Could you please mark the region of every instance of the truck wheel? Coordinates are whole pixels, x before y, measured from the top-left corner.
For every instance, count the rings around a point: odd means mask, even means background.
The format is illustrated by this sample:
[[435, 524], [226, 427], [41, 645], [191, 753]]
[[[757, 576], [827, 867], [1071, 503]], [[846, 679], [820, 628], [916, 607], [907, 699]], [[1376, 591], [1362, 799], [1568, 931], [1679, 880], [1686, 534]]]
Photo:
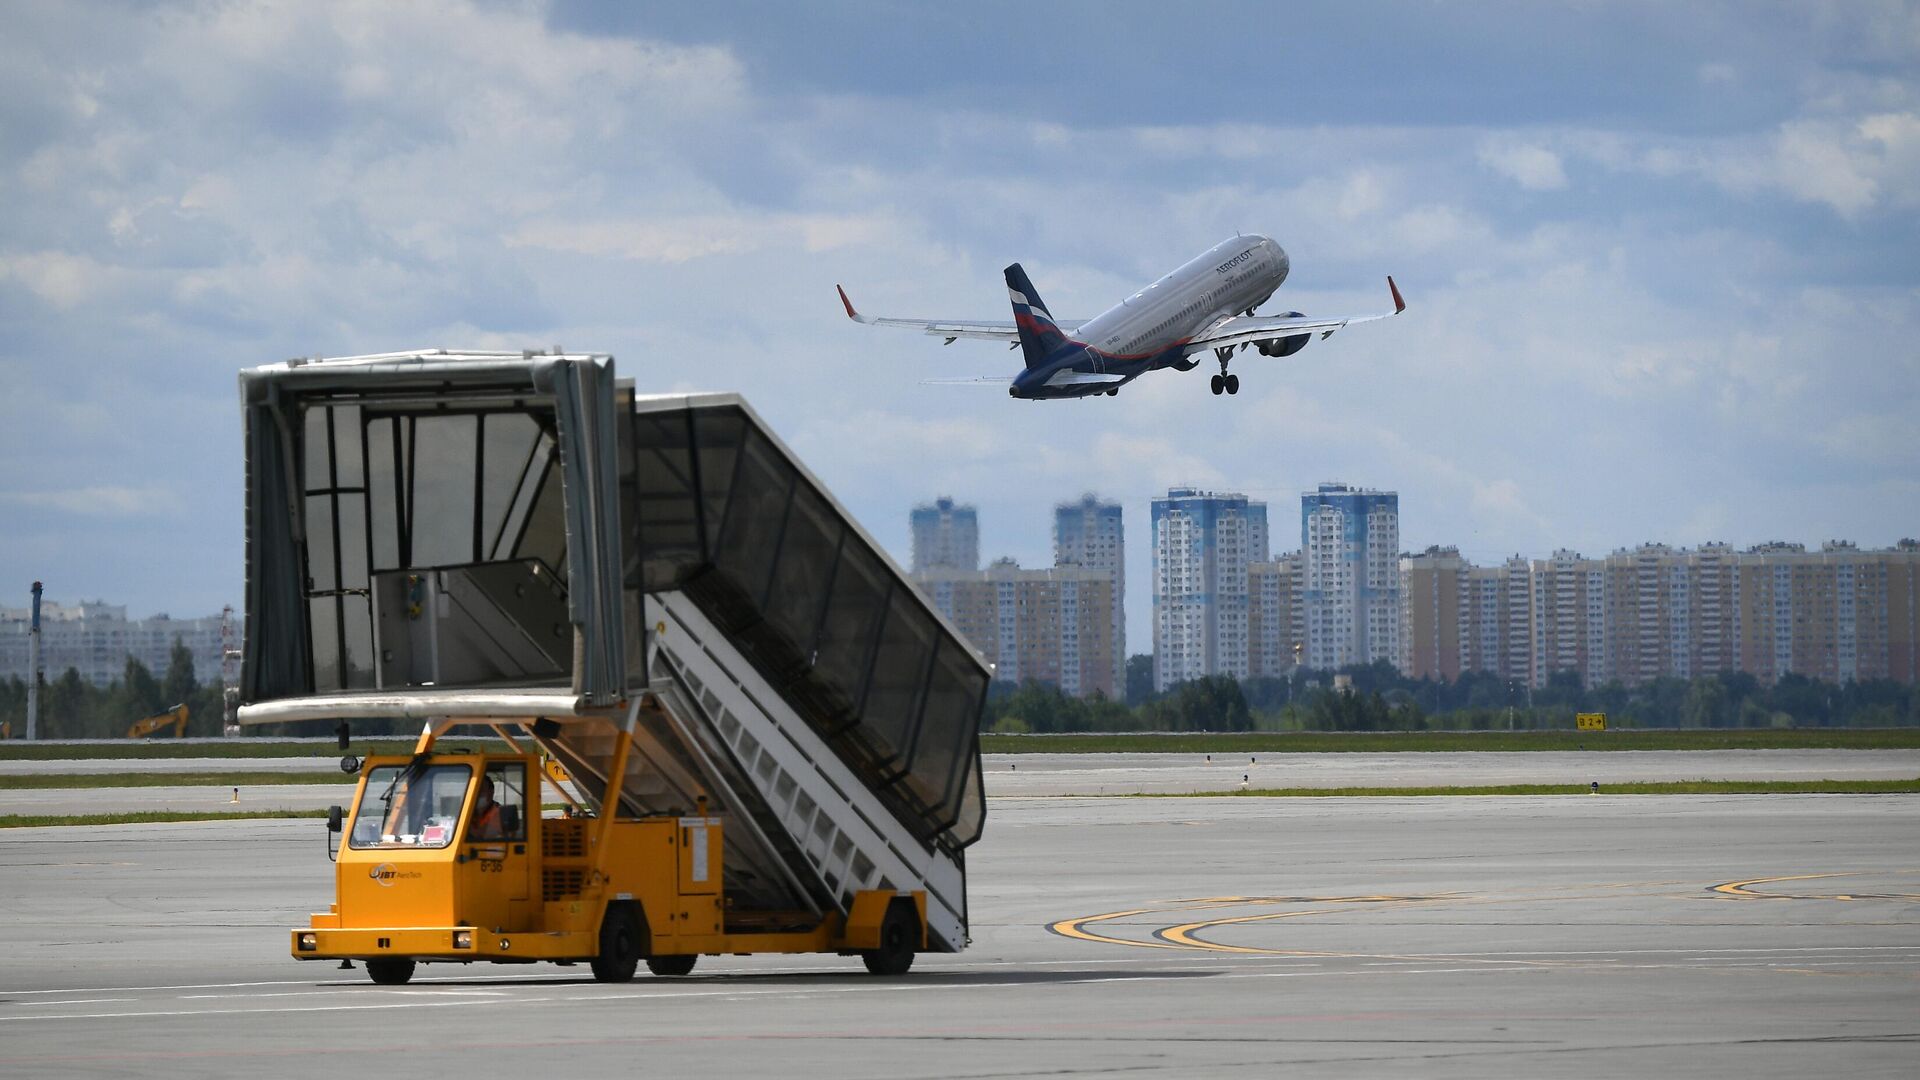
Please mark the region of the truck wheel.
[[688, 975], [694, 968], [698, 956], [691, 954], [681, 955], [657, 956], [647, 958], [646, 963], [650, 972], [657, 976], [675, 977]]
[[609, 906], [603, 919], [599, 941], [599, 953], [589, 962], [596, 981], [616, 983], [630, 981], [637, 970], [640, 951], [639, 931], [628, 905], [618, 903]]
[[416, 970], [416, 960], [410, 959], [370, 959], [365, 962], [366, 970], [374, 983], [384, 985], [402, 985], [409, 982]]
[[920, 936], [917, 911], [910, 901], [905, 903], [897, 902], [891, 905], [882, 923], [880, 935], [881, 943], [878, 949], [861, 952], [863, 962], [870, 973], [878, 975], [902, 975], [909, 971], [913, 963], [916, 944]]

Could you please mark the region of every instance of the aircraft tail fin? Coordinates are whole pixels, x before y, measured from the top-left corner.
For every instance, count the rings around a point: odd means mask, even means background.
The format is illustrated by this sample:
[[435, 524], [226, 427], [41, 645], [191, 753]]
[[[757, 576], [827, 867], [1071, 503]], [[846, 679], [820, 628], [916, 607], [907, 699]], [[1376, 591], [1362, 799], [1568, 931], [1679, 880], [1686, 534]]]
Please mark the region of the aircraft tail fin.
[[1006, 267], [1005, 276], [1027, 369], [1040, 365], [1050, 355], [1067, 343], [1067, 338], [1060, 330], [1020, 264], [1016, 263]]

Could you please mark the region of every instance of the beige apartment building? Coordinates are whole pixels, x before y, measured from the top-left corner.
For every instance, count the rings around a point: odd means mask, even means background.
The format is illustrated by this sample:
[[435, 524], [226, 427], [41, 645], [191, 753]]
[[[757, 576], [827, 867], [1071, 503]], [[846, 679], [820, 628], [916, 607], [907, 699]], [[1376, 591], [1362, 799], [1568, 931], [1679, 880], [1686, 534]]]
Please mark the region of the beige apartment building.
[[1565, 549], [1544, 560], [1509, 559], [1500, 567], [1474, 567], [1449, 547], [1401, 559], [1403, 621], [1407, 633], [1400, 667], [1414, 677], [1454, 678], [1463, 671], [1484, 671], [1542, 686], [1553, 672], [1573, 669], [1589, 687], [1615, 679], [1631, 686], [1659, 677], [1687, 678], [1724, 671], [1743, 671], [1769, 683], [1790, 672], [1834, 682], [1886, 678], [1912, 683], [1920, 677], [1920, 545], [1908, 539], [1890, 549], [1865, 550], [1845, 541], [1830, 541], [1814, 552], [1799, 544], [1771, 543], [1739, 552], [1722, 543], [1689, 549], [1651, 543], [1594, 560]]
[[1118, 697], [1114, 608], [1115, 598], [1114, 576], [1106, 570], [1074, 566], [1024, 570], [1011, 560], [1001, 558], [984, 570], [930, 569], [912, 575], [932, 603], [995, 668], [995, 680], [1016, 685], [1029, 680], [1052, 685], [1071, 695]]
[[1304, 561], [1300, 552], [1291, 552], [1272, 559], [1249, 563], [1249, 609], [1248, 622], [1249, 656], [1248, 673], [1250, 677], [1284, 677], [1290, 673], [1304, 648], [1306, 637], [1305, 615], [1301, 600]]

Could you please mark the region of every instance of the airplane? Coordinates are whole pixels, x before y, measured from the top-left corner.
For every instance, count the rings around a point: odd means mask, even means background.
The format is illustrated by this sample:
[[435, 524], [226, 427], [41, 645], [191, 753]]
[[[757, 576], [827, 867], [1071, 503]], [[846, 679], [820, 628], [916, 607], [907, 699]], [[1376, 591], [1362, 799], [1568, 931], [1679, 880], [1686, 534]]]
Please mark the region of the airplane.
[[1025, 370], [1009, 379], [992, 377], [930, 381], [1008, 385], [1010, 397], [1032, 400], [1117, 395], [1119, 388], [1148, 371], [1164, 368], [1186, 371], [1199, 365], [1199, 353], [1212, 348], [1221, 371], [1210, 380], [1213, 395], [1237, 394], [1240, 378], [1227, 370], [1232, 356], [1252, 343], [1263, 356], [1286, 357], [1298, 352], [1316, 333], [1323, 339], [1347, 325], [1389, 318], [1407, 307], [1390, 275], [1388, 281], [1394, 312], [1361, 316], [1309, 317], [1295, 311], [1273, 317], [1253, 314], [1287, 278], [1291, 262], [1281, 246], [1265, 236], [1250, 234], [1226, 239], [1091, 320], [1061, 321], [1053, 318], [1018, 262], [1004, 269], [1015, 319], [1013, 323], [876, 317], [859, 314], [842, 286], [836, 286], [849, 319], [866, 325], [902, 327], [945, 338], [946, 345], [960, 338], [1011, 341], [1024, 352]]

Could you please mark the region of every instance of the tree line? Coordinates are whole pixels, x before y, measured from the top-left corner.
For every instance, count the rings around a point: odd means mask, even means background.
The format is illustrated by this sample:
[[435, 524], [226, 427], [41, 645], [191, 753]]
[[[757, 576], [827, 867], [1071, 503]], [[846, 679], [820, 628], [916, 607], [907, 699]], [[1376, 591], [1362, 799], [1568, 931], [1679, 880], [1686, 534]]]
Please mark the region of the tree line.
[[[157, 678], [145, 664], [129, 656], [121, 678], [104, 687], [92, 685], [72, 666], [53, 680], [41, 679], [37, 736], [44, 739], [121, 738], [134, 722], [182, 703], [189, 707], [188, 736], [217, 736], [222, 733], [224, 686], [219, 678], [203, 685], [198, 679], [191, 650], [176, 638], [165, 674]], [[0, 722], [8, 723], [13, 739], [25, 736], [27, 683], [17, 676], [0, 681]]]
[[1154, 692], [1150, 656], [1136, 655], [1127, 664], [1127, 700], [1073, 697], [1048, 684], [994, 685], [983, 718], [984, 730], [1009, 732], [1550, 730], [1573, 728], [1579, 712], [1606, 712], [1610, 728], [1920, 727], [1920, 689], [1886, 679], [1832, 683], [1790, 673], [1769, 686], [1747, 673], [1723, 672], [1686, 679], [1662, 677], [1631, 687], [1615, 681], [1588, 688], [1577, 671], [1556, 671], [1540, 689], [1490, 673], [1468, 672], [1453, 680], [1406, 677], [1385, 660], [1328, 671], [1301, 668], [1285, 678], [1208, 677]]

